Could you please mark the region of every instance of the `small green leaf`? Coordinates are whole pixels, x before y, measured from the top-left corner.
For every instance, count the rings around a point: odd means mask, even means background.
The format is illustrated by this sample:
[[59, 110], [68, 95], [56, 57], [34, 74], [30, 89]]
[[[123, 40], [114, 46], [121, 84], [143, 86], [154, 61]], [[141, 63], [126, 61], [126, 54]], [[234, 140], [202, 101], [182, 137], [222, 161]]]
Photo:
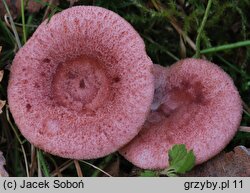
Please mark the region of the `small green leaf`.
[[184, 144], [180, 144], [178, 145], [174, 145], [170, 151], [169, 149], [169, 164], [171, 165], [175, 165], [184, 158], [187, 153], [187, 151]]
[[195, 157], [193, 151], [187, 151], [187, 150], [184, 144], [177, 144], [179, 145], [174, 145], [170, 151], [169, 149], [169, 168], [164, 172], [169, 176], [174, 176], [176, 173], [183, 174], [189, 171], [194, 167], [195, 163]]
[[194, 167], [195, 163], [195, 157], [193, 153], [193, 150], [192, 150], [188, 152], [183, 160], [182, 164], [180, 164], [178, 169], [175, 171], [178, 173], [183, 174], [189, 171]]
[[144, 170], [146, 171], [142, 171], [140, 174], [141, 177], [154, 177], [158, 176], [156, 172], [148, 170]]

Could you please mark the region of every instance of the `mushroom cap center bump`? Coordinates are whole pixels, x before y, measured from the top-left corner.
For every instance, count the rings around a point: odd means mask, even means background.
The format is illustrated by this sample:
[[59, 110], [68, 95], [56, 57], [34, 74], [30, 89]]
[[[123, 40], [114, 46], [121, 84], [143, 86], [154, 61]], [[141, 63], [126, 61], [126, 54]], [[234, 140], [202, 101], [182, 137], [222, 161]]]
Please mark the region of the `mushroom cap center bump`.
[[83, 111], [87, 109], [95, 109], [101, 106], [106, 99], [110, 90], [110, 83], [108, 78], [105, 73], [105, 69], [103, 69], [103, 66], [99, 60], [86, 56], [82, 56], [76, 59], [71, 60], [59, 65], [56, 70], [52, 83], [52, 88], [53, 96], [57, 102], [57, 104], [62, 105], [73, 110], [79, 111]]

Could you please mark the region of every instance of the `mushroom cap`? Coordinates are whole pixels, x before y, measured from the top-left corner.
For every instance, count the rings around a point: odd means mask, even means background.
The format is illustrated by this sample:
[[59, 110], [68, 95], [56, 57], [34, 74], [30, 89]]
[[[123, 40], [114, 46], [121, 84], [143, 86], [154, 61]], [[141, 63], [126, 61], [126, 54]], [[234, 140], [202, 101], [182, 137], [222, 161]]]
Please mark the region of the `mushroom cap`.
[[91, 159], [104, 156], [115, 151], [128, 142], [137, 135], [148, 115], [153, 98], [154, 87], [152, 69], [152, 62], [146, 54], [144, 42], [130, 24], [114, 12], [99, 7], [89, 6], [76, 6], [53, 16], [50, 21], [43, 22], [24, 46], [16, 55], [12, 65], [8, 89], [9, 106], [15, 121], [23, 135], [34, 145], [52, 154], [67, 158], [80, 159]]
[[168, 167], [168, 150], [175, 144], [185, 144], [188, 149], [193, 149], [196, 157], [196, 164], [200, 164], [214, 156], [224, 148], [234, 136], [241, 121], [242, 110], [241, 99], [237, 90], [231, 78], [220, 68], [216, 65], [205, 60], [197, 59], [184, 59], [171, 66], [163, 72], [166, 81], [159, 90], [165, 92], [165, 96], [161, 96], [158, 108], [153, 108], [142, 129], [137, 136], [130, 143], [120, 150], [120, 153], [128, 160], [138, 167], [146, 169], [162, 169]]

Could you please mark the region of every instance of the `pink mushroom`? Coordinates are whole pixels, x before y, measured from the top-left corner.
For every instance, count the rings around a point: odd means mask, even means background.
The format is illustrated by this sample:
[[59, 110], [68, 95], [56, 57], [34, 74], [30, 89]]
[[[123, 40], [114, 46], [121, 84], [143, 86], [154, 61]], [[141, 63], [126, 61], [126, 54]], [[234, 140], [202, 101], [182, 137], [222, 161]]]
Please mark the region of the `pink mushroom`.
[[156, 77], [155, 82], [160, 86], [157, 93], [157, 85], [155, 96], [159, 98], [153, 107], [149, 116], [140, 133], [130, 143], [120, 150], [120, 153], [127, 159], [135, 165], [141, 168], [150, 169], [162, 169], [168, 167], [168, 150], [175, 144], [186, 144], [187, 148], [193, 149], [196, 157], [196, 164], [199, 164], [209, 159], [221, 151], [229, 142], [234, 137], [241, 120], [242, 108], [240, 96], [231, 78], [221, 69], [216, 65], [208, 61], [197, 59], [186, 59], [178, 62], [165, 70], [161, 70], [156, 65], [154, 70]]
[[89, 6], [78, 6], [66, 10], [53, 16], [49, 22], [43, 22], [25, 45], [17, 54], [12, 64], [8, 90], [8, 98], [10, 109], [17, 125], [24, 136], [36, 146], [48, 152], [62, 157], [80, 159], [90, 159], [104, 156], [115, 151], [127, 143], [137, 135], [148, 115], [153, 98], [154, 87], [152, 69], [152, 62], [146, 54], [144, 42], [130, 24], [113, 12], [99, 7]]

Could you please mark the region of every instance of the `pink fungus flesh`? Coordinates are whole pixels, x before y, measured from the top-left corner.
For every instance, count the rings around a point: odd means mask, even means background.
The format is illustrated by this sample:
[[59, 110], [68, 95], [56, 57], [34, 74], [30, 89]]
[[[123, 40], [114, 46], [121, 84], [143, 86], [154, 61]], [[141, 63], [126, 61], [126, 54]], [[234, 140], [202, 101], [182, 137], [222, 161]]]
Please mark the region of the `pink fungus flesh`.
[[151, 61], [146, 54], [144, 42], [130, 24], [113, 12], [102, 8], [91, 6], [78, 6], [66, 10], [53, 16], [49, 22], [43, 22], [25, 45], [17, 54], [12, 64], [8, 90], [8, 98], [11, 112], [22, 134], [34, 145], [50, 153], [63, 157], [77, 159], [90, 159], [104, 156], [115, 151], [127, 143], [137, 135], [148, 115], [153, 98], [154, 87]]
[[188, 149], [193, 149], [196, 157], [196, 164], [199, 164], [209, 159], [221, 151], [229, 142], [234, 137], [241, 120], [242, 108], [240, 96], [231, 78], [221, 69], [216, 65], [208, 61], [197, 59], [186, 59], [178, 62], [165, 70], [161, 70], [159, 66], [155, 66], [154, 75], [155, 73], [155, 84], [158, 85], [158, 93], [156, 85], [155, 96], [156, 105], [151, 107], [151, 112], [138, 136], [133, 139], [130, 143], [120, 150], [120, 153], [127, 159], [135, 165], [141, 168], [150, 169], [165, 169], [168, 165], [168, 150], [175, 144], [186, 144]]

